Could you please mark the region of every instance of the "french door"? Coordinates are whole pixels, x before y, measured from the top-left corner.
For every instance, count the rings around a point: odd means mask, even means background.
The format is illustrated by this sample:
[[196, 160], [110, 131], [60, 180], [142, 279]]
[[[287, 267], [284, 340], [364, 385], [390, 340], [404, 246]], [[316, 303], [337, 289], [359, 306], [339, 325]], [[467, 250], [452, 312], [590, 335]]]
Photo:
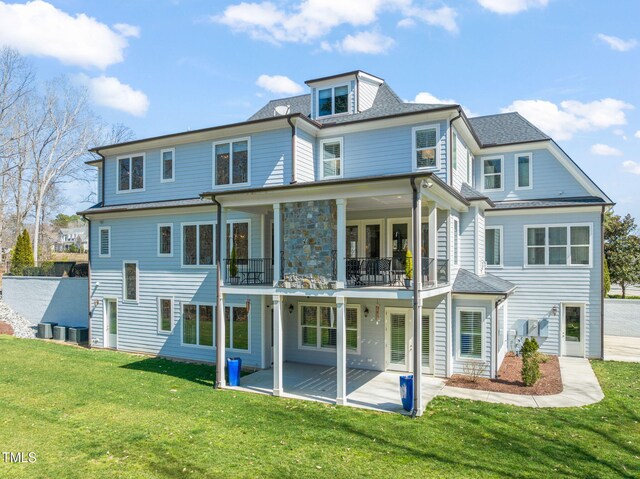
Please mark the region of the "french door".
[[[386, 369], [397, 371], [413, 371], [413, 310], [406, 308], [385, 308], [386, 324]], [[422, 318], [422, 350], [421, 355], [424, 374], [433, 374], [433, 311], [423, 311]]]
[[117, 349], [118, 335], [118, 323], [117, 300], [113, 299], [104, 299], [104, 308], [105, 312], [104, 316], [105, 328], [105, 342], [104, 346], [107, 348]]

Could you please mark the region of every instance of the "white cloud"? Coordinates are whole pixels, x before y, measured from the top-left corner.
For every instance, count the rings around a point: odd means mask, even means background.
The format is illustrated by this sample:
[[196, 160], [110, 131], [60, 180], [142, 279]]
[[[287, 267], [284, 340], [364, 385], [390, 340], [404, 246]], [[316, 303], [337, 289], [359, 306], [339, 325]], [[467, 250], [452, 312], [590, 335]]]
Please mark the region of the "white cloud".
[[640, 130], [639, 130], [637, 131], [636, 131], [635, 135], [634, 133], [635, 138], [639, 138], [640, 140]]
[[605, 144], [593, 144], [589, 151], [593, 154], [603, 156], [621, 156], [624, 154], [618, 149]]
[[478, 0], [479, 4], [486, 9], [499, 14], [515, 14], [529, 9], [535, 7], [546, 7], [549, 1], [550, 0]]
[[84, 14], [72, 16], [41, 0], [37, 0], [24, 4], [12, 4], [0, 2], [0, 45], [12, 47], [24, 55], [31, 55], [55, 58], [64, 63], [84, 67], [95, 67], [103, 69], [110, 65], [123, 61], [123, 53], [128, 44], [126, 37], [131, 35], [137, 27], [121, 24], [122, 29], [115, 27], [116, 31], [95, 19]]
[[360, 32], [354, 35], [347, 35], [339, 44], [339, 49], [344, 52], [349, 53], [380, 54], [385, 53], [394, 45], [395, 41], [391, 38], [380, 34], [376, 32]]
[[623, 52], [629, 51], [634, 48], [638, 45], [638, 40], [634, 39], [625, 40], [614, 36], [611, 36], [600, 33], [597, 37], [604, 42], [609, 45], [610, 48], [616, 51]]
[[575, 101], [563, 101], [559, 105], [545, 100], [517, 100], [507, 107], [502, 109], [502, 112], [518, 112], [543, 131], [557, 140], [567, 140], [572, 138], [574, 134], [581, 132], [599, 130], [626, 124], [625, 110], [634, 109], [633, 105], [616, 99], [608, 98], [587, 103]]
[[116, 30], [122, 35], [126, 37], [136, 37], [136, 38], [140, 37], [140, 28], [137, 26], [131, 25], [124, 23], [118, 23], [113, 25], [113, 28]]
[[298, 94], [303, 92], [303, 87], [296, 83], [292, 80], [285, 76], [279, 75], [270, 76], [263, 73], [256, 81], [256, 85], [270, 92], [278, 94], [293, 95]]
[[639, 163], [629, 160], [622, 162], [623, 169], [627, 172], [636, 175], [640, 175], [640, 163]]
[[[457, 32], [456, 13], [452, 8], [442, 7], [434, 10], [414, 8], [411, 0], [300, 0], [292, 7], [287, 9], [268, 1], [257, 3], [248, 3], [244, 2], [228, 6], [221, 14], [210, 17], [210, 21], [228, 26], [234, 31], [246, 33], [253, 38], [278, 44], [286, 42], [311, 42], [326, 36], [336, 27], [343, 25], [362, 27], [374, 24], [382, 12], [387, 11], [400, 12], [405, 18], [399, 22], [404, 26], [410, 25], [411, 21], [420, 20], [434, 26], [439, 26], [449, 31]], [[347, 37], [342, 42], [346, 40], [348, 44], [353, 41]], [[320, 47], [326, 51], [328, 43]], [[349, 35], [355, 38], [363, 33]], [[377, 48], [382, 52], [385, 48]]]
[[81, 73], [77, 78], [80, 83], [86, 86], [92, 101], [96, 104], [125, 112], [135, 116], [142, 116], [147, 112], [149, 105], [148, 97], [142, 91], [133, 89], [131, 86], [121, 83], [119, 79], [112, 77], [102, 76], [91, 78]]
[[416, 22], [413, 18], [405, 18], [397, 22], [397, 27], [403, 28], [407, 28], [415, 26]]
[[[443, 99], [439, 98], [432, 94], [428, 92], [419, 92], [414, 99], [409, 103], [435, 104], [460, 104], [459, 102], [453, 99]], [[461, 105], [467, 117], [473, 117], [478, 115], [463, 105]]]

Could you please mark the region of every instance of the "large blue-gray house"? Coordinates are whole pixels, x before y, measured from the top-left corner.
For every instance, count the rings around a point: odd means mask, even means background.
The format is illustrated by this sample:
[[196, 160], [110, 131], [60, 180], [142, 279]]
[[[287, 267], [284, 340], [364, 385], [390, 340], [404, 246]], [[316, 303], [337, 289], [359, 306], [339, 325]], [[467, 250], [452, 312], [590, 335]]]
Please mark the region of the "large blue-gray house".
[[[337, 404], [346, 404], [346, 368], [392, 370], [447, 377], [473, 364], [485, 364], [484, 375], [494, 377], [506, 353], [523, 337], [536, 337], [544, 353], [588, 357], [602, 357], [602, 221], [611, 200], [552, 139], [515, 112], [468, 119], [459, 105], [405, 104], [382, 79], [360, 70], [307, 81], [309, 94], [269, 102], [247, 121], [95, 148], [101, 159], [90, 163], [98, 168], [99, 204], [81, 213], [90, 220], [90, 339], [93, 346], [222, 364], [229, 355], [242, 358], [243, 366], [273, 369], [273, 394], [282, 394], [283, 361], [336, 366]], [[224, 386], [224, 369], [217, 367], [217, 385]]]

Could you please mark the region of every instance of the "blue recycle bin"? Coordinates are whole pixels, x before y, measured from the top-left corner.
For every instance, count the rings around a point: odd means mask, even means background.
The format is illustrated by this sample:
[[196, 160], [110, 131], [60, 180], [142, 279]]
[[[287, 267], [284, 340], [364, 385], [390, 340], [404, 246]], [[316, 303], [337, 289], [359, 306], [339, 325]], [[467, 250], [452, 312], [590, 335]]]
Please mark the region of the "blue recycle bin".
[[227, 358], [228, 384], [230, 386], [239, 386], [240, 384], [241, 358]]
[[413, 375], [403, 375], [399, 377], [400, 387], [400, 392], [402, 404], [403, 408], [407, 411], [411, 411], [413, 409], [414, 389], [413, 383], [414, 379]]

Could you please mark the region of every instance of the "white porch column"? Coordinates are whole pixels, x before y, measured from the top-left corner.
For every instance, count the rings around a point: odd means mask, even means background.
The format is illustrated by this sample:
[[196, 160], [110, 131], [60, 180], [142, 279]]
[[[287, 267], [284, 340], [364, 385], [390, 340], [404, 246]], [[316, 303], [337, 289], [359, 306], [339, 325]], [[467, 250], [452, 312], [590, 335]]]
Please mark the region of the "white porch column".
[[[423, 412], [422, 388], [422, 301], [420, 293], [422, 289], [422, 224], [422, 199], [421, 188], [419, 185], [417, 190], [413, 192], [413, 206], [412, 210], [413, 230], [413, 241], [414, 275], [413, 319], [414, 323], [413, 346], [414, 393], [414, 406], [412, 414], [416, 416], [421, 416]], [[434, 229], [430, 227], [429, 230]]]
[[436, 287], [438, 282], [437, 273], [438, 269], [437, 260], [438, 256], [437, 229], [438, 228], [437, 221], [437, 204], [435, 203], [429, 202], [428, 207], [428, 217], [429, 227], [428, 234], [429, 236], [428, 240], [430, 255], [433, 261], [429, 266], [429, 279], [433, 287]]
[[217, 387], [222, 388], [226, 386], [225, 372], [226, 364], [225, 339], [226, 337], [224, 313], [225, 315], [224, 300], [224, 295], [220, 294], [218, 297], [216, 307], [216, 316], [217, 320], [216, 329], [216, 368], [217, 374], [216, 379], [217, 383]]
[[282, 223], [281, 212], [281, 205], [277, 203], [273, 205], [274, 223], [273, 259], [273, 286], [277, 286], [278, 282], [281, 278], [282, 274], [281, 253], [282, 249], [281, 242]]
[[346, 362], [346, 299], [343, 297], [336, 297], [337, 309], [336, 318], [336, 338], [337, 378], [337, 390], [336, 405], [347, 405], [347, 399], [346, 374], [347, 369]]
[[221, 210], [221, 224], [217, 226], [220, 230], [221, 243], [220, 246], [221, 269], [222, 267], [221, 276], [221, 284], [225, 285], [227, 278], [226, 278], [228, 254], [227, 253], [227, 233], [226, 226], [227, 222], [228, 208], [223, 207]]
[[273, 396], [281, 396], [283, 392], [283, 338], [282, 315], [282, 296], [278, 295], [274, 295], [272, 299], [273, 301], [273, 352]]
[[347, 202], [346, 199], [336, 199], [337, 213], [337, 251], [336, 255], [337, 285], [338, 289], [345, 287], [346, 281], [346, 206]]

